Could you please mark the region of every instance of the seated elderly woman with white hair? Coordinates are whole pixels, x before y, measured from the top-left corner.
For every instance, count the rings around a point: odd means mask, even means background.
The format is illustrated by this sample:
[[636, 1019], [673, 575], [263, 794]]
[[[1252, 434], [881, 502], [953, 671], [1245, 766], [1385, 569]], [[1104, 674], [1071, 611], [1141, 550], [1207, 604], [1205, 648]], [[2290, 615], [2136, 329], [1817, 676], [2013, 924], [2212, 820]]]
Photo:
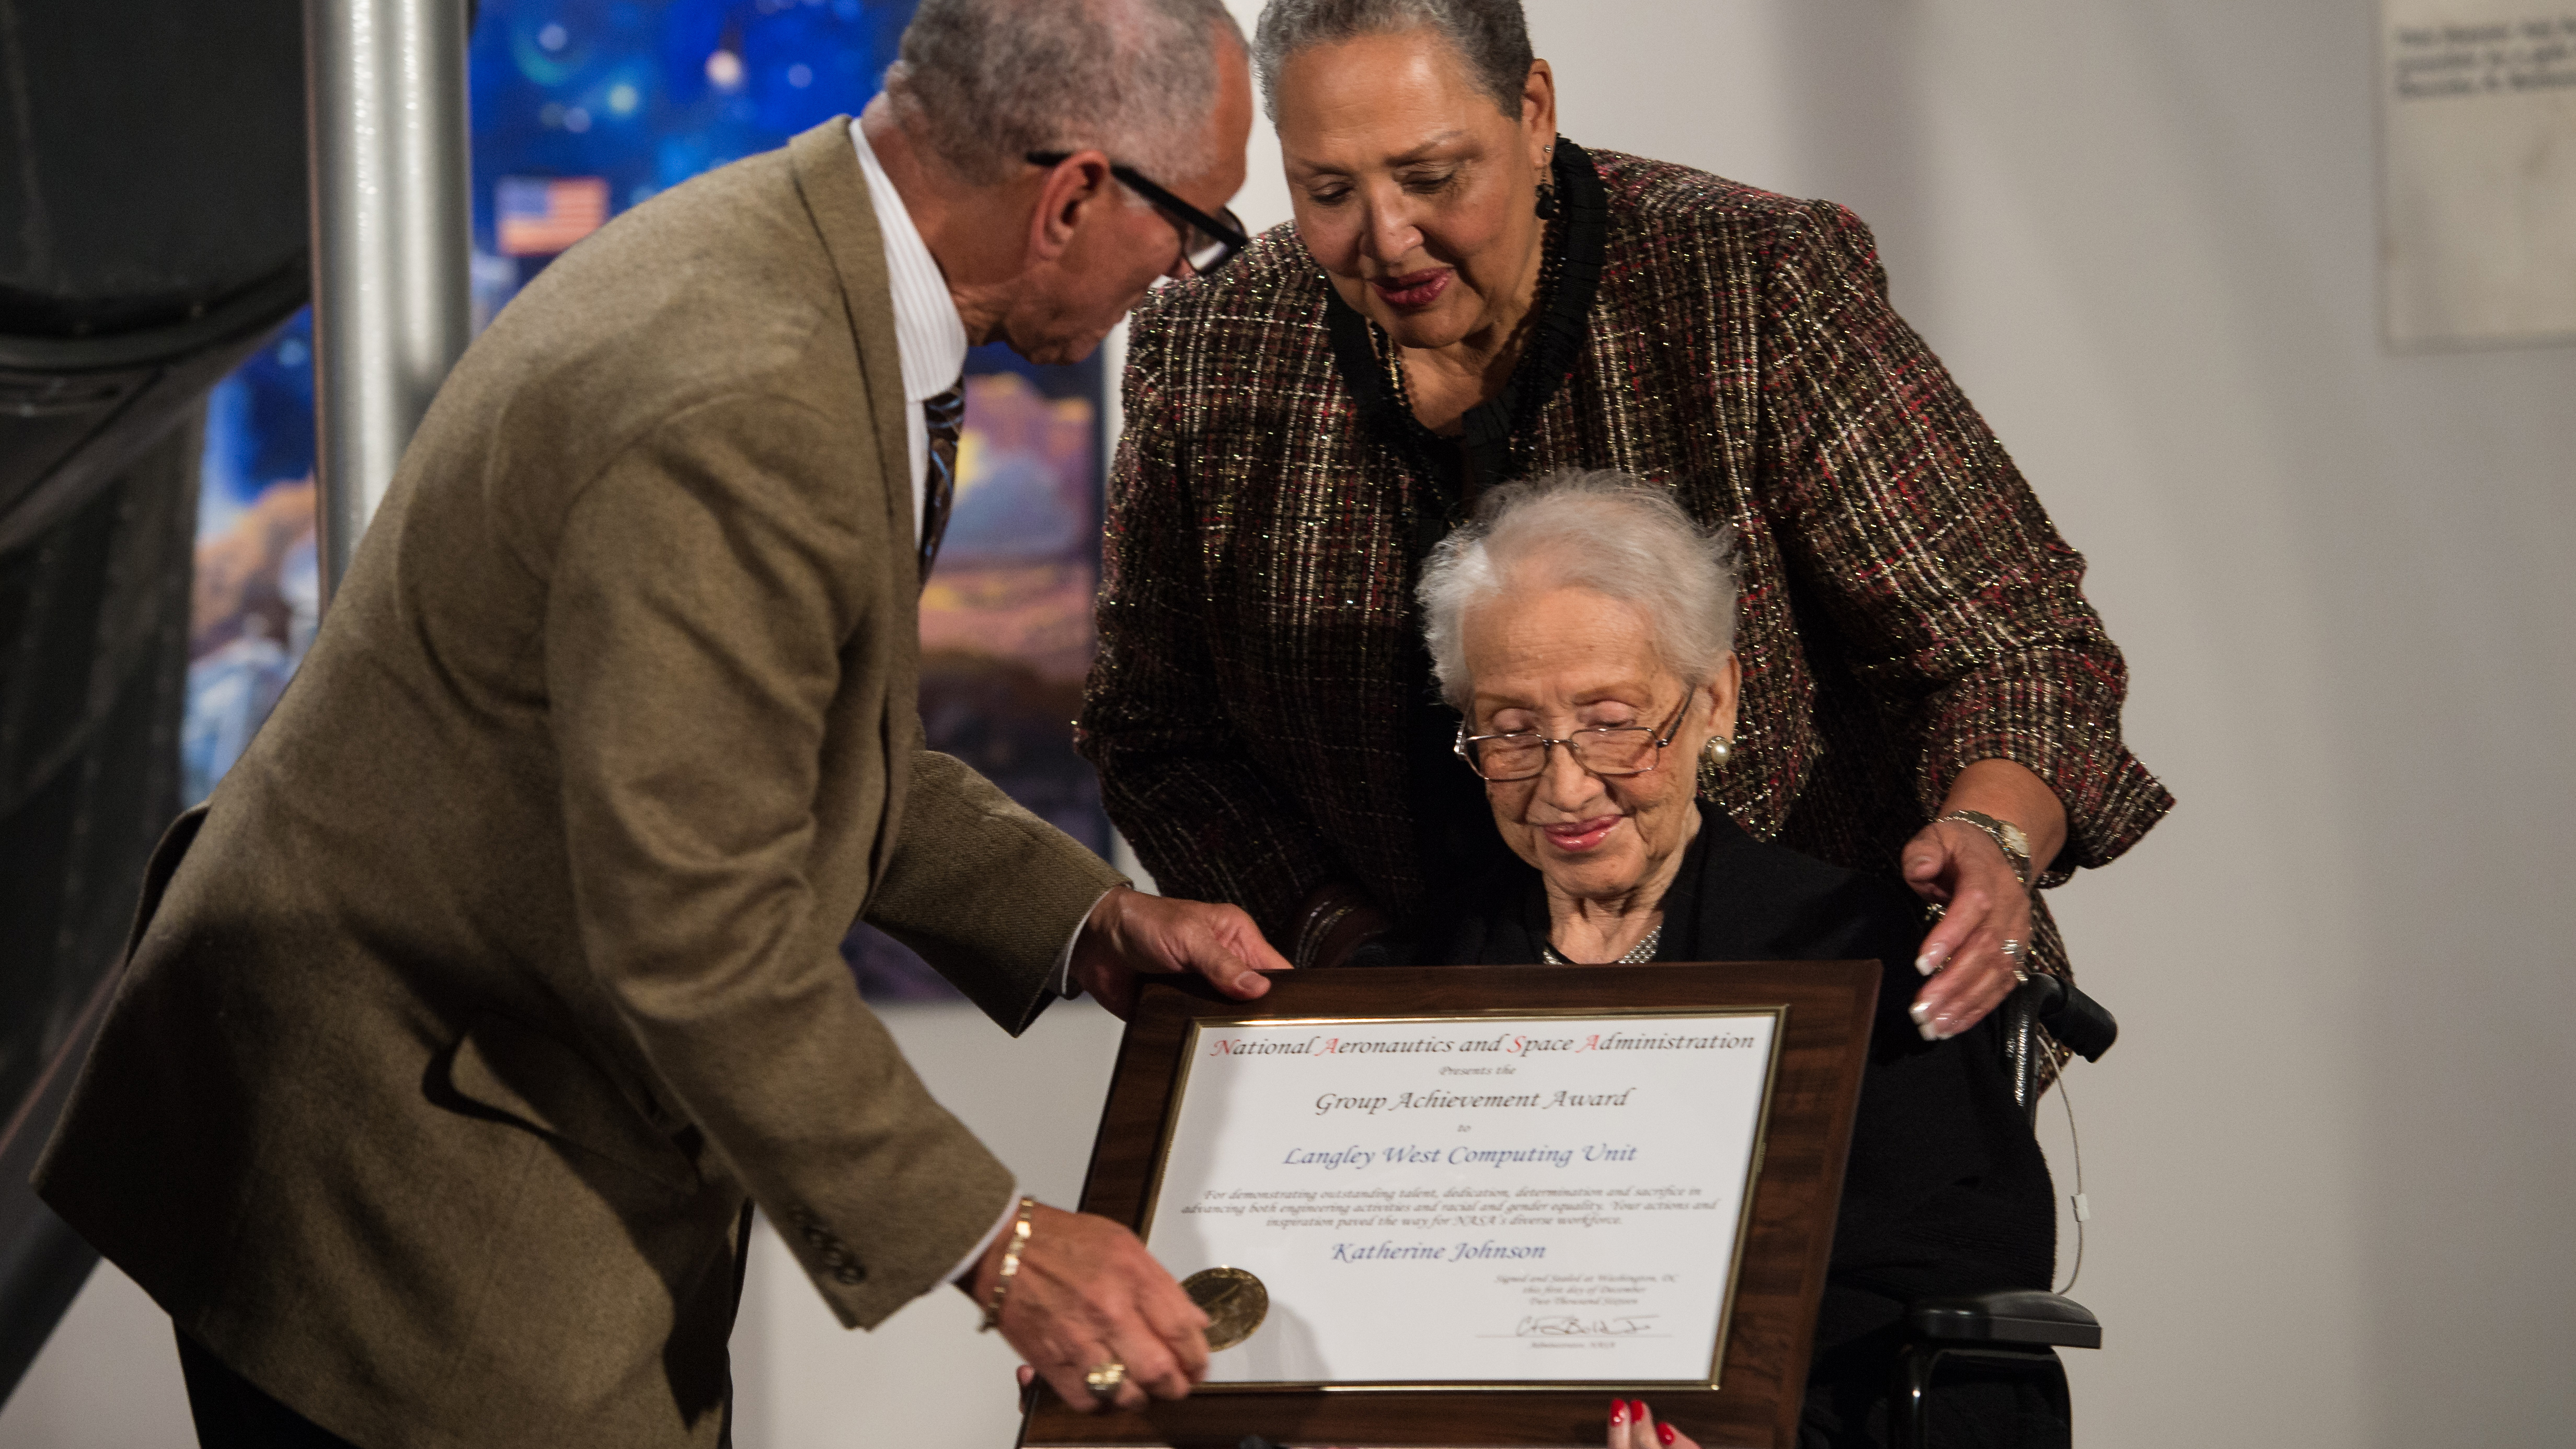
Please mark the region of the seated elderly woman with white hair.
[[[2054, 1212], [2046, 1164], [2012, 1096], [1992, 1021], [1943, 1041], [1908, 1018], [1925, 909], [1900, 883], [1858, 875], [1754, 839], [1698, 795], [1695, 767], [1723, 768], [1736, 718], [1740, 666], [1731, 644], [1737, 589], [1725, 539], [1700, 530], [1662, 490], [1613, 473], [1567, 472], [1495, 488], [1428, 560], [1418, 594], [1439, 685], [1464, 718], [1457, 753], [1484, 781], [1496, 828], [1526, 867], [1482, 882], [1356, 957], [1353, 964], [1565, 964], [1778, 959], [1878, 959], [1886, 965], [1817, 1339], [1802, 1445], [1875, 1444], [1902, 1303], [1920, 1295], [2048, 1286], [2054, 1255]], [[2062, 1443], [2065, 1431], [2036, 1392], [1998, 1382], [1966, 1385], [1935, 1409], [1975, 1443]], [[1612, 1449], [1688, 1444], [1633, 1403], [1612, 1409]]]

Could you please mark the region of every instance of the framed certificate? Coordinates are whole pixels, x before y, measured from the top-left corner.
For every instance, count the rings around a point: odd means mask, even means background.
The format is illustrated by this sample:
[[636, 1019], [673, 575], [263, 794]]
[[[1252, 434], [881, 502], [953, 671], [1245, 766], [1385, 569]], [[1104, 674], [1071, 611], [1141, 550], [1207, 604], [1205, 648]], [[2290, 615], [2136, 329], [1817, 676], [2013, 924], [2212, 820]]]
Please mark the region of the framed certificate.
[[1611, 1396], [1640, 1397], [1707, 1446], [1792, 1444], [1880, 971], [1877, 962], [1745, 964], [1349, 970], [1281, 976], [1259, 1003], [1230, 1002], [1194, 980], [1149, 986], [1126, 1033], [1081, 1206], [1129, 1224], [1217, 1318], [1209, 1379], [1189, 1400], [1130, 1413], [1079, 1414], [1036, 1388], [1024, 1445], [1236, 1444], [1248, 1433], [1291, 1444], [1596, 1445]]

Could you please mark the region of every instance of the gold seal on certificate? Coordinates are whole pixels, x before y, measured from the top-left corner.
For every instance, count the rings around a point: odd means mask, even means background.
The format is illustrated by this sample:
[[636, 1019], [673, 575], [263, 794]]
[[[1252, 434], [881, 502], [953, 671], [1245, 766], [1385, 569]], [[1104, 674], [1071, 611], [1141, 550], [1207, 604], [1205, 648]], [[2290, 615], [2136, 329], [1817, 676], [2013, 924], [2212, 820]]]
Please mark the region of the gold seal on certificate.
[[1257, 1276], [1241, 1268], [1219, 1266], [1192, 1273], [1180, 1286], [1210, 1319], [1204, 1335], [1210, 1352], [1223, 1351], [1244, 1342], [1258, 1329], [1269, 1311], [1268, 1291]]

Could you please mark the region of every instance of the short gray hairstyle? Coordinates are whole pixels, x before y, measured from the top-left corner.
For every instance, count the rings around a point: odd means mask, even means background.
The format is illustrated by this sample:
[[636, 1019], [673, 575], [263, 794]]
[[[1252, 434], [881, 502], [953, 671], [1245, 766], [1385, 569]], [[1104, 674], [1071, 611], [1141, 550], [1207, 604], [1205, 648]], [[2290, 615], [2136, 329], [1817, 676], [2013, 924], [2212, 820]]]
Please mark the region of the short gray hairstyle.
[[998, 183], [1023, 166], [1028, 152], [1098, 149], [1166, 184], [1210, 170], [1217, 160], [1210, 118], [1216, 99], [1220, 36], [1239, 46], [1242, 34], [1221, 0], [923, 0], [900, 39], [899, 58], [888, 70], [884, 85], [899, 115], [958, 175], [978, 184]]
[[1464, 714], [1473, 695], [1462, 632], [1466, 613], [1509, 589], [1581, 587], [1638, 607], [1650, 623], [1658, 657], [1694, 690], [1714, 678], [1732, 647], [1739, 585], [1731, 529], [1703, 529], [1664, 489], [1619, 472], [1568, 469], [1486, 491], [1472, 520], [1456, 529], [1433, 550], [1416, 590], [1424, 632], [1444, 699]]
[[1278, 76], [1288, 58], [1312, 46], [1349, 40], [1361, 36], [1428, 28], [1450, 42], [1472, 74], [1507, 117], [1520, 117], [1525, 86], [1534, 57], [1520, 0], [1269, 0], [1257, 22], [1251, 58], [1260, 79], [1265, 114], [1276, 125]]

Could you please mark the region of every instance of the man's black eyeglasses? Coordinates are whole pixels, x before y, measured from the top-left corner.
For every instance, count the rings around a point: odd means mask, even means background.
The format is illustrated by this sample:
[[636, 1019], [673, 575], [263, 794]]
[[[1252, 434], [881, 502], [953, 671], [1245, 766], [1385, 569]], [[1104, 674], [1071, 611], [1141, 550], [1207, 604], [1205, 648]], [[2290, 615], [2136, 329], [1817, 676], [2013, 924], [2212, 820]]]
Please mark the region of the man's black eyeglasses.
[[[1199, 211], [1128, 165], [1112, 163], [1110, 174], [1160, 210], [1182, 235], [1183, 257], [1194, 274], [1204, 276], [1219, 270], [1247, 245], [1249, 239], [1239, 218], [1228, 208], [1220, 208], [1215, 217]], [[1062, 164], [1073, 152], [1033, 151], [1024, 157], [1031, 164], [1052, 167]]]

